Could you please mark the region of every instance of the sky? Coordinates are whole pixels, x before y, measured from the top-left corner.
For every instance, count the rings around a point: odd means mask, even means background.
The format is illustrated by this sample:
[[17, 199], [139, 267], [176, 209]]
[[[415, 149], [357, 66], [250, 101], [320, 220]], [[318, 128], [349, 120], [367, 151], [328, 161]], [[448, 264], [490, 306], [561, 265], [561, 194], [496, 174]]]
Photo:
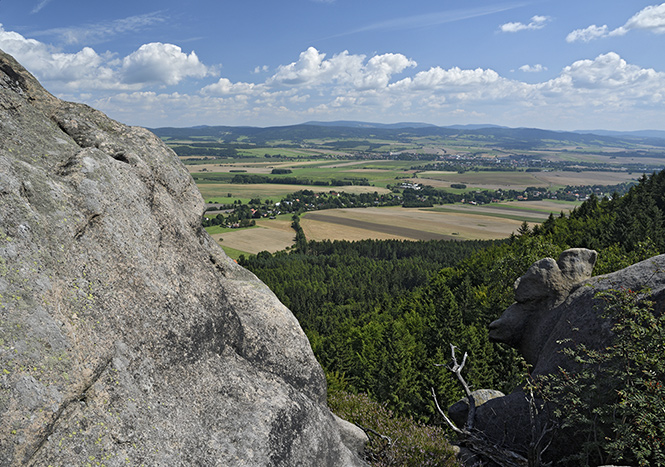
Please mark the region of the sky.
[[380, 123], [423, 122], [437, 125], [486, 124], [559, 130], [665, 130], [665, 3], [636, 0], [436, 0], [226, 0], [81, 2], [70, 0], [0, 0], [0, 49], [16, 57], [52, 94], [67, 100], [85, 103], [124, 123], [149, 127], [210, 125], [277, 126], [316, 121], [355, 120]]

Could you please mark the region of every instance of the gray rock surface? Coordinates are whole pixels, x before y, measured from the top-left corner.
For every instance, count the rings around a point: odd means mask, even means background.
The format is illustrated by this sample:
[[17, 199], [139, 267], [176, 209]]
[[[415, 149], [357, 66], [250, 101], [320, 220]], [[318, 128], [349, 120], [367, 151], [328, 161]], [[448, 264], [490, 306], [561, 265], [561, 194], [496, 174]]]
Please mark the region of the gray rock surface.
[[[612, 343], [611, 323], [601, 318], [602, 303], [594, 298], [597, 292], [622, 287], [638, 291], [647, 286], [651, 291], [649, 298], [654, 302], [655, 313], [662, 313], [665, 306], [665, 255], [657, 256], [614, 273], [590, 278], [592, 268], [596, 258], [596, 251], [573, 248], [563, 253], [557, 262], [550, 258], [536, 262], [516, 283], [516, 289], [524, 288], [520, 294], [516, 293], [517, 302], [510, 306], [499, 319], [490, 324], [490, 338], [517, 348], [532, 367], [531, 376], [553, 374], [559, 367], [575, 372], [576, 365], [561, 352], [565, 340], [572, 338], [576, 344], [583, 344], [592, 349], [604, 348]], [[527, 444], [532, 426], [525, 395], [519, 388], [512, 393], [489, 401], [477, 409], [476, 427], [497, 442], [504, 442], [508, 446], [518, 450]], [[558, 453], [554, 450], [576, 449], [574, 444], [553, 447], [549, 453], [555, 460]], [[544, 426], [545, 419], [541, 418], [536, 422]]]
[[0, 51], [0, 465], [103, 465], [363, 466], [356, 453], [362, 437], [348, 429], [343, 432], [353, 451], [344, 444], [338, 423], [327, 408], [325, 378], [297, 321], [262, 282], [228, 258], [199, 225], [205, 205], [194, 183], [173, 152], [147, 130], [127, 127], [84, 105], [63, 102], [50, 95], [14, 59]]
[[[448, 414], [451, 420], [460, 428], [464, 427], [468, 420], [469, 408], [469, 402], [467, 396], [452, 404], [448, 409]], [[472, 392], [472, 395], [474, 399], [475, 407], [477, 407], [492, 399], [505, 396], [503, 392], [491, 389], [480, 389]]]

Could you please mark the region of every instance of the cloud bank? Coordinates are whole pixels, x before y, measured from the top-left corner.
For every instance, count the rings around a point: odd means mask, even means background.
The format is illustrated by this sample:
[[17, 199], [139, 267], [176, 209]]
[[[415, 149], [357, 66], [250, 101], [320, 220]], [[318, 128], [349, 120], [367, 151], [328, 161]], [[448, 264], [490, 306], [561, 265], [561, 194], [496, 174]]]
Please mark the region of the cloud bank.
[[[492, 121], [515, 126], [538, 126], [555, 129], [578, 128], [590, 120], [594, 127], [621, 128], [640, 122], [660, 122], [665, 108], [665, 73], [631, 64], [614, 52], [571, 63], [549, 80], [532, 83], [506, 77], [491, 68], [432, 67], [420, 70], [414, 60], [400, 53], [387, 53], [368, 56], [347, 51], [329, 55], [313, 47], [304, 50], [295, 60], [272, 69], [260, 67], [256, 82], [234, 81], [218, 74], [215, 68], [203, 63], [194, 51], [183, 51], [179, 46], [155, 42], [143, 45], [123, 58], [85, 46], [75, 53], [63, 53], [41, 42], [4, 29], [0, 26], [0, 48], [13, 55], [43, 82], [46, 88], [62, 98], [86, 102], [127, 123], [152, 127], [209, 124], [225, 124], [262, 126], [296, 123], [313, 119], [349, 119], [383, 121], [414, 120], [443, 124]], [[518, 70], [528, 73], [544, 72], [547, 67], [537, 64], [521, 66]]]

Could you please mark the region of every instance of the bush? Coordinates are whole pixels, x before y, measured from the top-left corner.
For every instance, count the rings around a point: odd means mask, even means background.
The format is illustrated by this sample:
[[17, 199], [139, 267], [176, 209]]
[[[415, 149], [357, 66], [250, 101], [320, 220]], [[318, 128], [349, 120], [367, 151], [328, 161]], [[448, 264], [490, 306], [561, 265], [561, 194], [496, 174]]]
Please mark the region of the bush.
[[[384, 404], [379, 404], [363, 394], [354, 395], [343, 391], [330, 388], [328, 398], [330, 409], [339, 416], [368, 430], [372, 430], [376, 433], [370, 436], [372, 440], [367, 447], [367, 460], [372, 466], [379, 467], [397, 466], [404, 467], [451, 467], [460, 465], [457, 461], [450, 445], [444, 436], [443, 428], [418, 424], [411, 418], [395, 416]], [[391, 439], [393, 444], [375, 434], [380, 434]]]
[[569, 430], [573, 439], [582, 440], [580, 452], [567, 461], [580, 465], [595, 465], [617, 463], [645, 466], [665, 465], [665, 324], [665, 314], [654, 315], [653, 302], [646, 299], [650, 292], [621, 288], [597, 293], [596, 297], [605, 303], [603, 318], [611, 320], [615, 338], [611, 346], [597, 351], [580, 345], [563, 350], [582, 366], [580, 372], [572, 373], [561, 370], [559, 374], [545, 378], [545, 392], [555, 404], [555, 413], [563, 430]]

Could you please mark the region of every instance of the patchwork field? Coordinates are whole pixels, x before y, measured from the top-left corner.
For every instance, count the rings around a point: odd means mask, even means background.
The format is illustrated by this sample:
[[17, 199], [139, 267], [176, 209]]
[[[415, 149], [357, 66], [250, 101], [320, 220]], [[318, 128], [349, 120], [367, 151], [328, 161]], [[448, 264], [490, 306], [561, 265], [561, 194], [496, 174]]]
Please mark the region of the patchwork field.
[[505, 238], [518, 229], [524, 220], [532, 223], [544, 221], [550, 213], [523, 213], [519, 211], [509, 211], [511, 215], [497, 216], [501, 210], [486, 211], [458, 208], [407, 209], [400, 207], [387, 207], [389, 208], [339, 209], [307, 213], [301, 217], [301, 225], [307, 238], [311, 240], [357, 240], [366, 238], [381, 239], [385, 238], [415, 240], [452, 239], [466, 240], [473, 239], [494, 239]]
[[[469, 240], [474, 239], [499, 239], [508, 237], [517, 230], [524, 221], [532, 225], [543, 222], [552, 213], [567, 212], [579, 204], [556, 201], [537, 201], [533, 202], [513, 202], [480, 206], [464, 204], [444, 205], [432, 208], [410, 209], [399, 207], [324, 210], [306, 213], [301, 218], [301, 225], [308, 240], [343, 240], [354, 241], [366, 239], [428, 240], [441, 239]], [[285, 218], [273, 220], [263, 219], [257, 221], [257, 226], [249, 229], [230, 230], [212, 235], [231, 256], [237, 258], [239, 254], [255, 254], [261, 251], [277, 252], [293, 245], [295, 234], [291, 227], [291, 221]]]
[[426, 184], [438, 188], [450, 188], [451, 183], [464, 184], [469, 188], [494, 190], [501, 189], [507, 189], [522, 190], [528, 187], [541, 187], [553, 189], [562, 188], [567, 186], [592, 185], [614, 185], [638, 179], [643, 174], [613, 171], [587, 171], [583, 172], [565, 171], [521, 172], [466, 172], [461, 174], [456, 172], [445, 172], [430, 171], [418, 173], [418, 178], [411, 179], [411, 181]]

